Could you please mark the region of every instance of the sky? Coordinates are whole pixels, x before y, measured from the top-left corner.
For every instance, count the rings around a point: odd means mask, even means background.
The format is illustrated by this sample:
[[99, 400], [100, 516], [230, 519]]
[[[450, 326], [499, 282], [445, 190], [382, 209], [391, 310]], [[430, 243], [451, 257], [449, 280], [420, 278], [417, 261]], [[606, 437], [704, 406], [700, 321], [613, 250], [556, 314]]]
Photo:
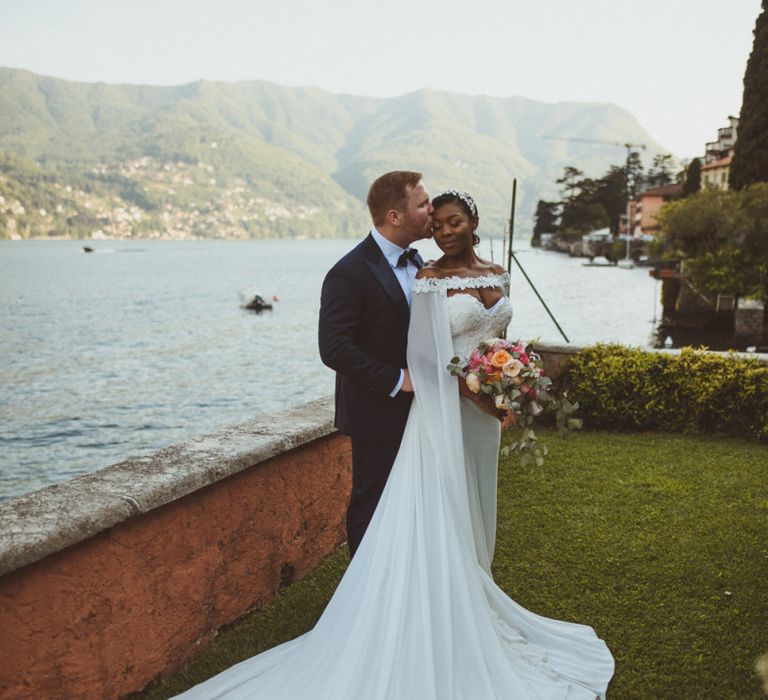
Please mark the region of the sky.
[[220, 81], [266, 80], [288, 86], [315, 86], [334, 93], [389, 97], [427, 88], [463, 94], [509, 97], [520, 96], [547, 102], [612, 102], [630, 111], [657, 142], [682, 159], [704, 154], [704, 146], [741, 106], [743, 75], [752, 44], [752, 31], [762, 3], [758, 0], [477, 0], [471, 3], [454, 0], [181, 0], [0, 0], [0, 65], [77, 81], [163, 85], [175, 85], [202, 79]]

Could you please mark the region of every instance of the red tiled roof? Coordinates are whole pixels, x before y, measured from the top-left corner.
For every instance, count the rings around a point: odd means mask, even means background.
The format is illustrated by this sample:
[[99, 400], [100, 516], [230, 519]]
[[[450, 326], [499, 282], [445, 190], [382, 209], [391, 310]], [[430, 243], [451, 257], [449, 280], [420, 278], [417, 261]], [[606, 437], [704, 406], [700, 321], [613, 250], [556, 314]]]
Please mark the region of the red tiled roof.
[[682, 192], [683, 186], [681, 183], [672, 183], [666, 185], [655, 187], [645, 191], [640, 194], [640, 198], [647, 196], [673, 196]]
[[701, 167], [702, 170], [715, 168], [722, 167], [726, 167], [730, 165], [732, 160], [732, 156], [727, 156], [727, 157], [717, 160], [711, 162], [703, 165]]

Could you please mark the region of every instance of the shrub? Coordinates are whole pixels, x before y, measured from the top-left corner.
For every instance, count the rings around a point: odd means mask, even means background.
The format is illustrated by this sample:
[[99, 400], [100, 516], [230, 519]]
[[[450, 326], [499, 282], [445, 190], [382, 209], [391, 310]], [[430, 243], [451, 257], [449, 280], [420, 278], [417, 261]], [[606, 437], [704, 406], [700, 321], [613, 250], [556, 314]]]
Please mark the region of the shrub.
[[721, 355], [685, 348], [677, 355], [649, 352], [617, 345], [600, 344], [585, 349], [567, 360], [564, 369], [563, 382], [572, 400], [578, 401], [587, 428], [623, 430], [653, 430], [694, 433], [699, 432], [718, 432], [755, 438], [768, 443], [768, 365], [756, 359], [741, 357], [734, 353]]

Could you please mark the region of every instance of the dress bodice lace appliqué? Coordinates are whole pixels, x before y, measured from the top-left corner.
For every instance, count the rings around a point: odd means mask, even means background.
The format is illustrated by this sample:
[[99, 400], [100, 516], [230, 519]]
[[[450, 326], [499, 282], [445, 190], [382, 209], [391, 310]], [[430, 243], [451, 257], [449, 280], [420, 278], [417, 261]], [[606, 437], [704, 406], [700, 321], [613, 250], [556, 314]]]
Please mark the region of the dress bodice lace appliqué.
[[448, 291], [453, 290], [475, 289], [487, 287], [500, 287], [507, 291], [509, 283], [509, 275], [506, 273], [470, 278], [455, 277], [418, 279], [414, 285], [413, 293], [438, 293], [446, 295], [455, 355], [466, 358], [480, 341], [487, 338], [502, 336], [512, 317], [512, 307], [508, 297], [504, 296], [492, 308], [486, 308], [480, 300], [468, 293], [459, 293], [447, 296]]
[[485, 308], [482, 302], [475, 297], [465, 293], [459, 293], [448, 297], [448, 310], [455, 354], [461, 357], [466, 358], [482, 339], [502, 336], [512, 317], [512, 308], [511, 303], [507, 297], [502, 297], [497, 304], [489, 309]]

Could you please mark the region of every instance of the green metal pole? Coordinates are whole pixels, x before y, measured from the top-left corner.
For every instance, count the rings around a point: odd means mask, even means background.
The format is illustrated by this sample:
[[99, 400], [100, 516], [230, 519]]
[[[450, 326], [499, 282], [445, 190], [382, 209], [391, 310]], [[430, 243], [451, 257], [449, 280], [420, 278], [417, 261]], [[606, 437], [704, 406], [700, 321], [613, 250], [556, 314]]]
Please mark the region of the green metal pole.
[[511, 275], [511, 263], [513, 259], [523, 275], [566, 342], [570, 344], [570, 341], [534, 285], [517, 258], [514, 254], [512, 246], [514, 227], [514, 219], [516, 200], [517, 181], [514, 178], [513, 182], [512, 201], [509, 228], [509, 245], [507, 270]]
[[513, 249], [514, 219], [516, 204], [516, 197], [517, 181], [515, 177], [513, 180], [512, 197], [509, 224], [508, 257], [507, 262], [507, 270], [511, 275], [511, 263], [513, 256]]

